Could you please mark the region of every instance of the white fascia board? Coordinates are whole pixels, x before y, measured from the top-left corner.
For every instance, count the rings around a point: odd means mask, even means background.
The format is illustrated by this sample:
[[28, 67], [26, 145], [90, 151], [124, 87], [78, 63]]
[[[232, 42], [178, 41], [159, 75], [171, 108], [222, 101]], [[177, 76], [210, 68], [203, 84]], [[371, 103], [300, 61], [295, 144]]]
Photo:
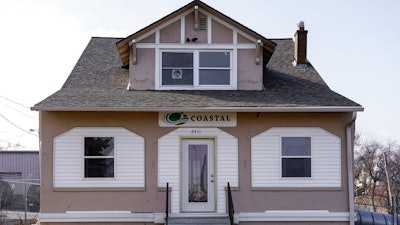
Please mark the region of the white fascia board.
[[173, 111], [194, 112], [351, 112], [364, 111], [364, 107], [348, 106], [339, 107], [341, 106], [333, 107], [234, 107], [170, 107], [32, 107], [31, 110], [38, 111], [121, 111], [144, 112], [169, 112]]
[[178, 43], [180, 44], [172, 43], [155, 43], [157, 44], [151, 43], [137, 43], [135, 48], [142, 49], [152, 49], [156, 48], [169, 50], [172, 49], [184, 50], [211, 49], [219, 49], [223, 50], [228, 49], [255, 49], [256, 45], [252, 43], [227, 44], [205, 44], [201, 43], [197, 44], [184, 44]]
[[253, 212], [239, 213], [239, 222], [247, 222], [251, 221], [258, 222], [272, 221], [276, 222], [280, 221], [281, 222], [293, 221], [298, 222], [319, 222], [342, 221], [349, 221], [349, 212], [332, 212], [325, 210], [270, 210], [263, 212]]

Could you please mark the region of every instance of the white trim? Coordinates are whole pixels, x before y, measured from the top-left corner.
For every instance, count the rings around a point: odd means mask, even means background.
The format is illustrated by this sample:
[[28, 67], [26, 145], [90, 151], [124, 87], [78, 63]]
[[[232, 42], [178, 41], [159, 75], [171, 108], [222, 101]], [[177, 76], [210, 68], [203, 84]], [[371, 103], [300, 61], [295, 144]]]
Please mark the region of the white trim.
[[[159, 30], [155, 32], [155, 44], [151, 44], [155, 46], [156, 45], [160, 43], [160, 31]], [[138, 45], [142, 45], [144, 44], [140, 44]], [[137, 45], [136, 47], [138, 48]]]
[[185, 44], [185, 17], [181, 17], [181, 23], [180, 27], [181, 25], [180, 29], [181, 35], [180, 33], [181, 44]]
[[231, 74], [232, 72], [231, 79], [232, 77], [231, 85], [234, 90], [237, 90], [238, 86], [238, 51], [237, 49], [239, 48], [233, 48], [232, 52], [231, 61], [232, 59]]
[[233, 30], [233, 44], [237, 45], [238, 43], [238, 41], [237, 36], [238, 38], [237, 34], [238, 34], [237, 30]]
[[144, 222], [163, 223], [165, 214], [163, 213], [133, 213], [129, 211], [67, 211], [64, 213], [39, 213], [39, 221], [42, 222]]
[[[155, 57], [159, 57], [158, 63], [156, 61], [155, 82], [156, 86], [155, 87], [156, 90], [235, 90], [237, 86], [237, 74], [233, 73], [237, 71], [237, 64], [234, 64], [235, 61], [233, 60], [237, 58], [237, 51], [232, 51], [235, 49], [201, 49], [197, 48], [191, 49], [161, 49], [157, 48], [156, 51], [160, 54]], [[193, 84], [183, 85], [162, 85], [162, 56], [163, 52], [193, 53]], [[208, 68], [201, 68], [200, 65], [200, 56], [199, 56], [201, 52], [230, 52], [230, 62], [229, 73], [230, 84], [218, 85], [202, 85], [199, 83], [200, 79], [200, 70]], [[229, 69], [222, 67], [211, 67], [217, 69]]]
[[320, 222], [343, 221], [349, 221], [349, 212], [331, 212], [327, 210], [268, 210], [264, 212], [255, 212], [239, 213], [239, 221], [242, 222], [256, 221], [259, 222], [263, 221], [286, 222], [290, 221], [291, 222], [316, 222], [316, 221]]
[[155, 44], [155, 52], [154, 50], [155, 57], [154, 55], [155, 63], [154, 73], [155, 85], [155, 89], [161, 85], [161, 83], [159, 73], [161, 65], [160, 60], [160, 49], [157, 44], [156, 46]]
[[212, 44], [212, 22], [211, 17], [208, 13], [204, 12], [202, 12], [204, 10], [200, 10], [200, 12], [201, 12], [207, 15], [207, 42], [208, 44]]
[[[257, 46], [253, 43], [228, 44], [205, 44], [199, 43], [187, 45], [185, 44], [180, 44], [168, 43], [164, 44], [144, 43], [137, 43], [135, 48], [143, 48], [152, 49], [156, 48], [175, 49], [235, 49], [233, 48], [242, 49], [256, 49]], [[156, 35], [156, 42], [158, 38], [159, 40], [159, 35]], [[157, 31], [156, 34], [158, 33]]]

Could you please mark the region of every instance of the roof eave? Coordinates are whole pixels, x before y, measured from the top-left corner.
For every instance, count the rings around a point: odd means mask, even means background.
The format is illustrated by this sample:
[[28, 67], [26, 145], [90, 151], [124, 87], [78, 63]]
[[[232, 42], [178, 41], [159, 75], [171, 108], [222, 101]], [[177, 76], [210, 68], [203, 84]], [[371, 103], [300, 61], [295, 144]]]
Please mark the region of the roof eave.
[[364, 111], [364, 108], [360, 106], [330, 106], [308, 107], [56, 107], [36, 106], [31, 108], [32, 110], [37, 111], [91, 111], [89, 112], [98, 111], [121, 111], [144, 112], [171, 112], [175, 111], [194, 112], [357, 112]]

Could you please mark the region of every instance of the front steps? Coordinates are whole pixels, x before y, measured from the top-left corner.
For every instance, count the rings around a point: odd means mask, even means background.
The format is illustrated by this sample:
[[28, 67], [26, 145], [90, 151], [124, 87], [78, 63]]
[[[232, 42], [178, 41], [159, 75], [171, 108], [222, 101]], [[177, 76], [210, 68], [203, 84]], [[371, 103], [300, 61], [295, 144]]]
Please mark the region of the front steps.
[[230, 221], [228, 216], [213, 216], [195, 217], [191, 217], [187, 216], [189, 217], [169, 217], [168, 220], [168, 225], [230, 225]]

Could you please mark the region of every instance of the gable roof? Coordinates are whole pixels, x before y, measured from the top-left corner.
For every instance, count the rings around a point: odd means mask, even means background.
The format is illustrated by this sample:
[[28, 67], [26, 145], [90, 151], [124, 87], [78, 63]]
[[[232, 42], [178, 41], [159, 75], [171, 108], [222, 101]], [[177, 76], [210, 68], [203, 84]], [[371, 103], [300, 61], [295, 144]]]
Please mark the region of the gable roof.
[[144, 28], [133, 34], [121, 40], [116, 43], [119, 54], [122, 61], [123, 66], [129, 65], [129, 42], [155, 29], [164, 23], [182, 14], [182, 13], [194, 8], [196, 5], [200, 8], [211, 14], [216, 17], [225, 21], [242, 31], [250, 35], [263, 43], [263, 47], [269, 52], [269, 55], [272, 54], [275, 48], [276, 44], [256, 32], [241, 24], [206, 4], [199, 0], [195, 0], [190, 3], [186, 5], [166, 16]]
[[292, 39], [272, 39], [276, 44], [276, 49], [267, 65], [264, 78], [264, 90], [258, 91], [224, 91], [212, 90], [206, 91], [202, 90], [194, 91], [152, 91], [126, 90], [129, 78], [128, 70], [121, 68], [119, 53], [114, 44], [126, 39], [104, 38], [92, 38], [70, 75], [61, 89], [55, 93], [34, 106], [32, 110], [47, 111], [180, 111], [231, 111], [242, 112], [246, 111], [261, 112], [328, 112], [360, 111], [364, 110], [360, 105], [333, 91], [327, 86], [318, 73], [311, 65], [301, 68], [292, 66], [294, 45]]

